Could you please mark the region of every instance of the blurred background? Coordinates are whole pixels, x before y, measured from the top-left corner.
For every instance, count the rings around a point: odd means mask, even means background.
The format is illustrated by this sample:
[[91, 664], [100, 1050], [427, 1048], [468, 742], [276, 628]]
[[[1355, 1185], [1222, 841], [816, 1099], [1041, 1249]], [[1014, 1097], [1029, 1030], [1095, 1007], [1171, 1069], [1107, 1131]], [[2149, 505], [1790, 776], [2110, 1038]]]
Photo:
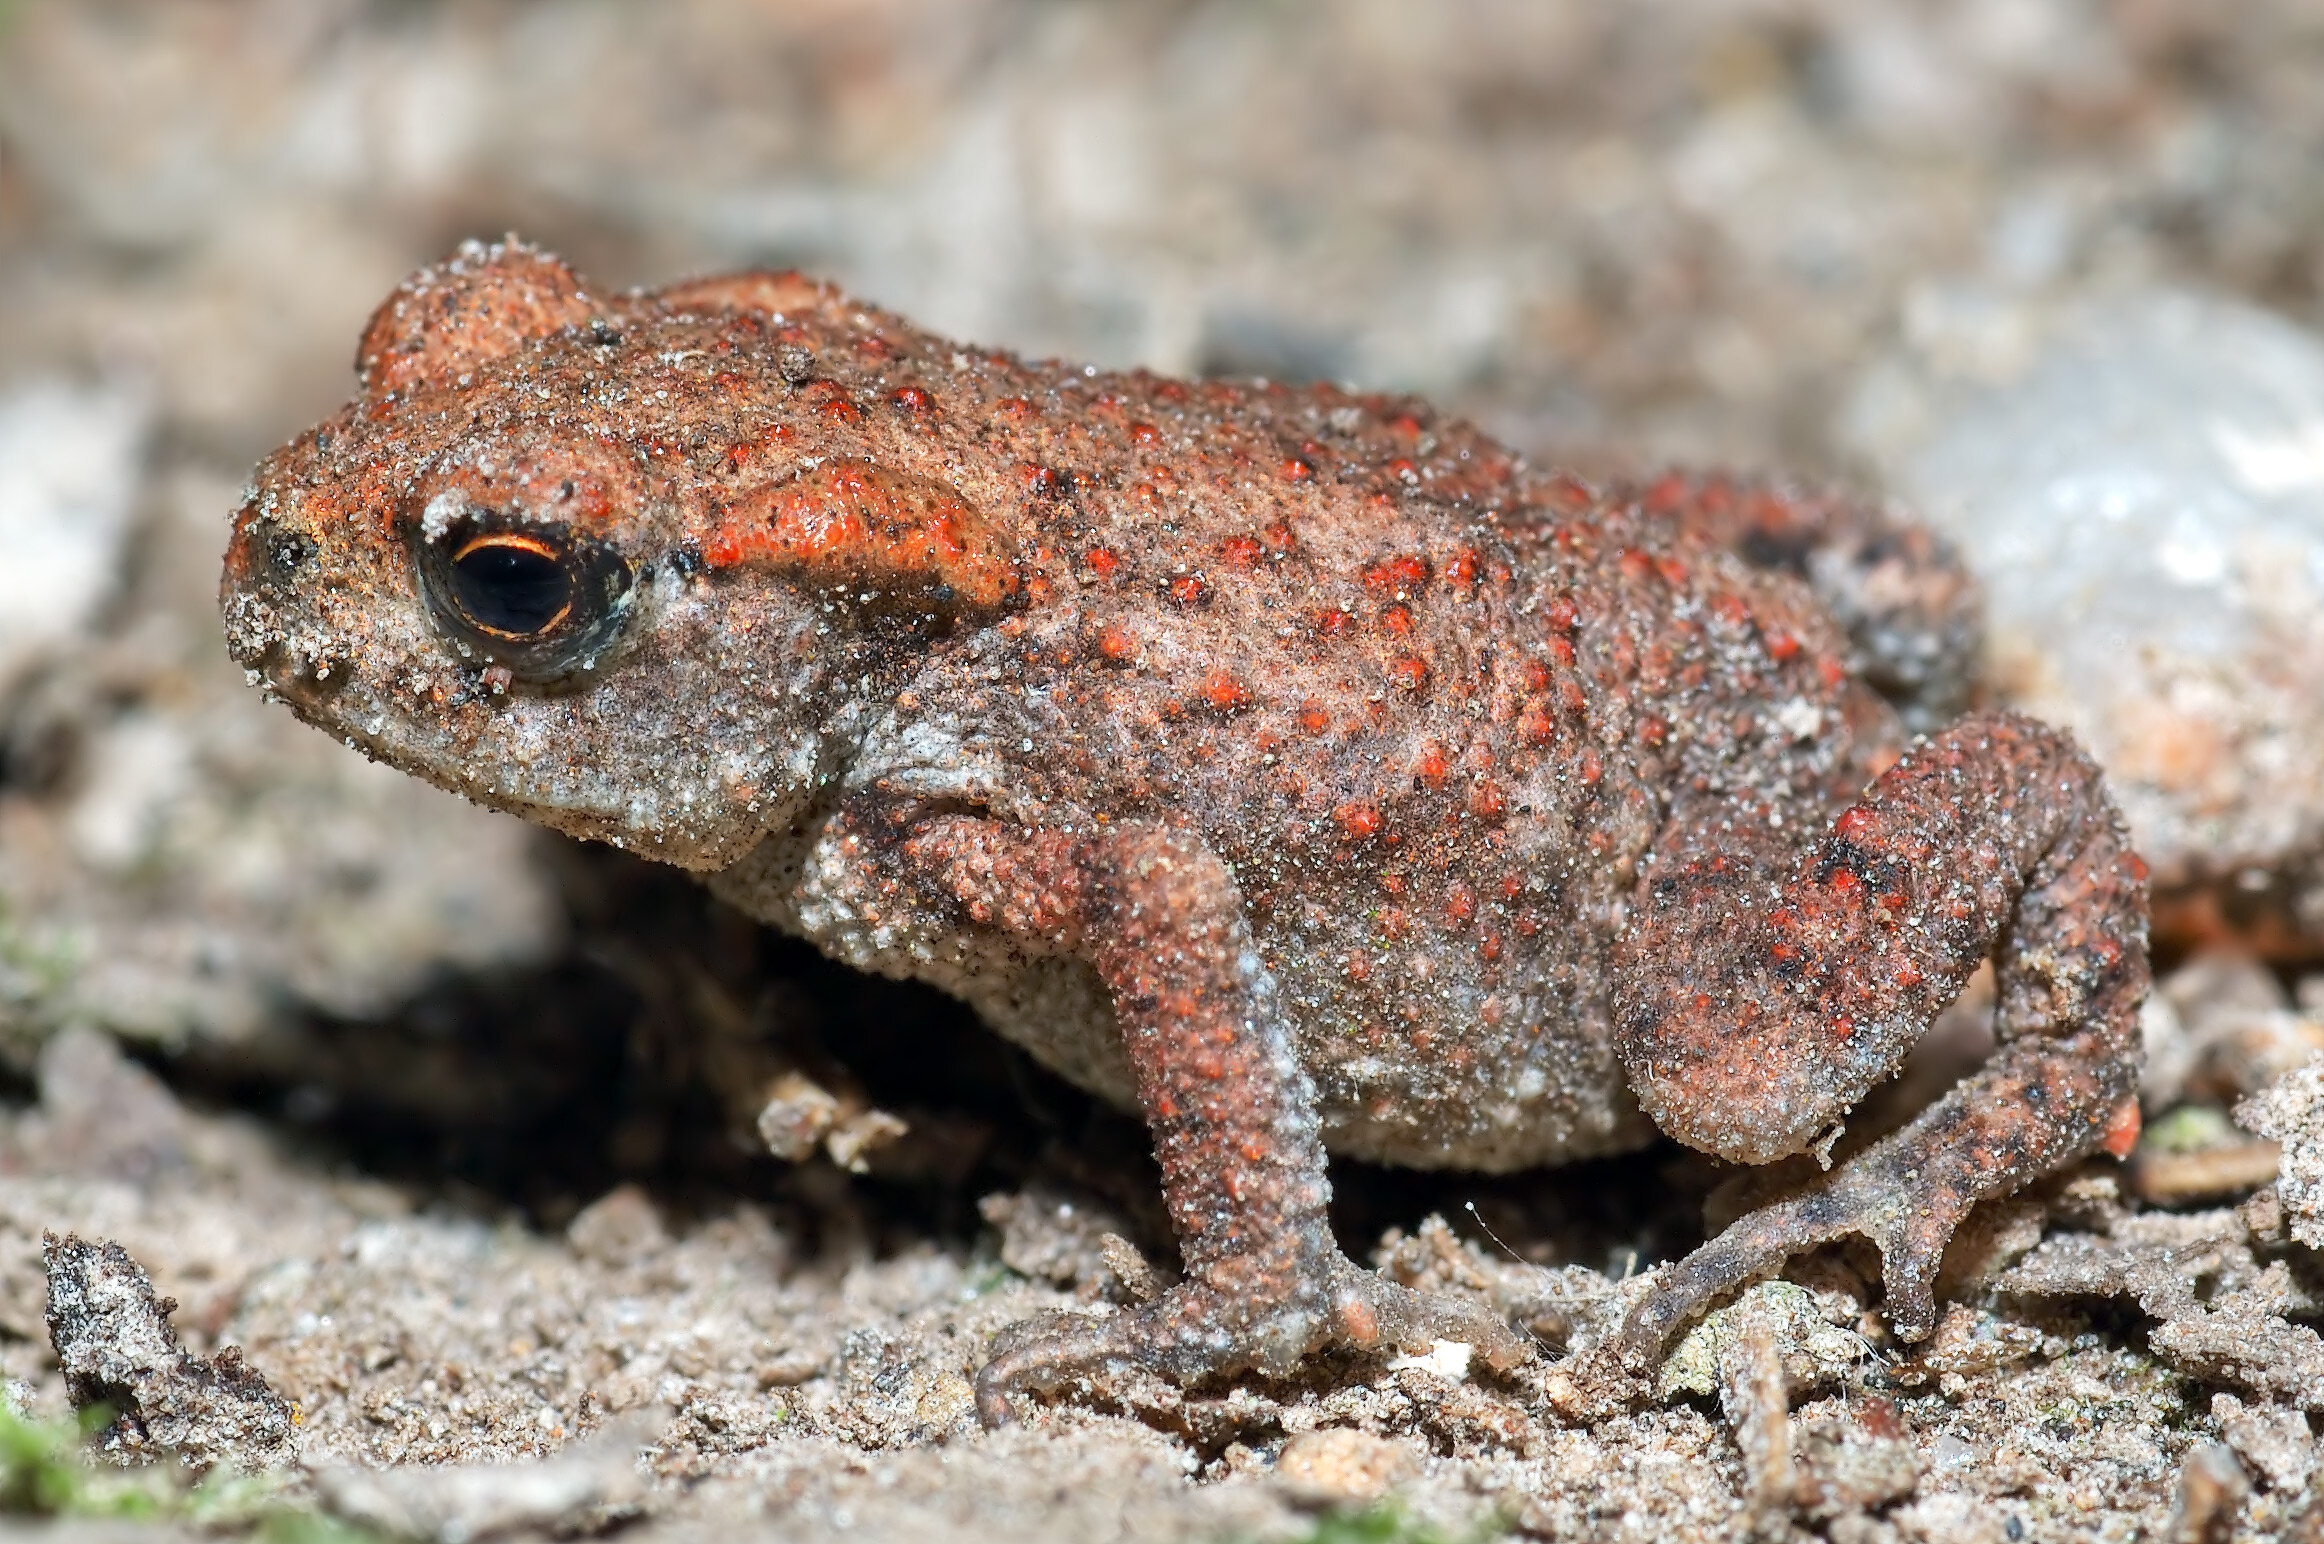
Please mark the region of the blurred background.
[[[1783, 469], [1908, 499], [1961, 540], [1993, 590], [1992, 692], [2070, 722], [2105, 758], [2160, 882], [2165, 961], [2211, 950], [2273, 1014], [2324, 1011], [2324, 489], [2324, 8], [2303, 0], [763, 0], [16, 0], [0, 5], [0, 1041], [20, 1072], [61, 1026], [111, 1030], [219, 1091], [306, 1122], [425, 1131], [484, 1180], [536, 1167], [542, 1131], [584, 1132], [566, 1192], [662, 1167], [718, 1122], [676, 1113], [765, 1089], [767, 1050], [842, 1023], [878, 1063], [878, 1026], [958, 1021], [942, 1003], [837, 973], [717, 912], [681, 882], [488, 815], [358, 759], [260, 702], [222, 655], [214, 613], [217, 554], [249, 465], [342, 400], [364, 317], [405, 273], [465, 237], [522, 232], [611, 288], [754, 264], [806, 267], [953, 336], [1116, 366], [1341, 381], [1428, 393], [1534, 456], [1599, 474], [1669, 461]], [[2177, 1093], [2201, 1058], [2162, 1023]]]

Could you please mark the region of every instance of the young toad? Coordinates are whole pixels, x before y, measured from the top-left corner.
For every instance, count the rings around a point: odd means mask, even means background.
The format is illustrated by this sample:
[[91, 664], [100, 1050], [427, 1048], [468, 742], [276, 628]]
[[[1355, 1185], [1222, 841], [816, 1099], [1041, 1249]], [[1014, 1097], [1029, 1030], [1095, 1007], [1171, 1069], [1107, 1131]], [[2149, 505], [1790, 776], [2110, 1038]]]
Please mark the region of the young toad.
[[1924, 1115], [1670, 1268], [1622, 1333], [1633, 1366], [1725, 1291], [1814, 1243], [1856, 1232], [1878, 1243], [1897, 1332], [1925, 1335], [1942, 1247], [1973, 1203], [2135, 1132], [2136, 1012], [2146, 985], [2143, 873], [2092, 765], [2060, 732], [2006, 713], [1976, 713], [1911, 744], [1879, 687], [1926, 713], [1958, 691], [1974, 630], [1971, 591], [1941, 548], [1876, 510], [1715, 480], [1597, 493], [1405, 398], [1099, 372], [954, 345], [794, 274], [751, 274], [602, 297], [541, 251], [471, 245], [391, 296], [361, 340], [358, 399], [264, 463], [236, 520], [222, 588], [230, 648], [272, 695], [356, 748], [486, 804], [698, 871], [728, 901], [864, 969], [936, 982], [1065, 1076], [1146, 1117], [1185, 1262], [1184, 1283], [1139, 1310], [1021, 1325], [979, 1376], [983, 1416], [1129, 1362], [1184, 1380], [1248, 1367], [1281, 1372], [1315, 1349], [1467, 1342], [1504, 1367], [1523, 1345], [1485, 1311], [1392, 1286], [1343, 1256], [1327, 1223], [1325, 1155], [1502, 1171], [1638, 1146], [1654, 1129], [1741, 1164], [1821, 1148], [1988, 956], [1998, 965], [2001, 1049]]

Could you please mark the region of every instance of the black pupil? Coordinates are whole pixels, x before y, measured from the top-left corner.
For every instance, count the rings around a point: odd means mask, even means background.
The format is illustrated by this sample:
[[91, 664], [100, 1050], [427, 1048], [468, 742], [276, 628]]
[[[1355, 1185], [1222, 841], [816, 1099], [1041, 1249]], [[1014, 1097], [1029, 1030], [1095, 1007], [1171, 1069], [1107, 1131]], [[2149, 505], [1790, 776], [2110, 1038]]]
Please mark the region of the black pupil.
[[452, 565], [453, 588], [461, 606], [473, 623], [489, 631], [514, 636], [534, 636], [554, 624], [572, 606], [574, 582], [565, 565], [552, 555], [526, 544], [490, 543], [475, 546], [460, 554]]

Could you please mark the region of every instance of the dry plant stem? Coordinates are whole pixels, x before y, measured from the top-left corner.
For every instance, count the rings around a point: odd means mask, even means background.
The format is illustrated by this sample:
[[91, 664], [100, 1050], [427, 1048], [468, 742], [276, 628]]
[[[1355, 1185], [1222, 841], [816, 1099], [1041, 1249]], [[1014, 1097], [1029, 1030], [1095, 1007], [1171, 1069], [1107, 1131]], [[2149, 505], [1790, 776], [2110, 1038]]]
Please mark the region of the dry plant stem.
[[1790, 1517], [1795, 1489], [1787, 1386], [1776, 1327], [1763, 1303], [1747, 1303], [1737, 1306], [1732, 1334], [1719, 1353], [1720, 1405], [1732, 1427], [1745, 1464], [1747, 1528], [1753, 1537], [1781, 1537]]

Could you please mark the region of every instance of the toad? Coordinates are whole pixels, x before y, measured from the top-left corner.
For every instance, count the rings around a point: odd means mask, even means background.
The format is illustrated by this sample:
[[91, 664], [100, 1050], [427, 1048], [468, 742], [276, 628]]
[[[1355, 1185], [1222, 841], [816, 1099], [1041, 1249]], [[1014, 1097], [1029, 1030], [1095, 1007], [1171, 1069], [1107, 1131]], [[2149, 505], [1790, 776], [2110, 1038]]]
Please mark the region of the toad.
[[1741, 1165], [1821, 1151], [1985, 960], [1997, 967], [1999, 1049], [1932, 1107], [1666, 1269], [1617, 1342], [1636, 1368], [1720, 1295], [1808, 1247], [1852, 1233], [1877, 1244], [1896, 1333], [1926, 1335], [1943, 1246], [1973, 1204], [2136, 1133], [2137, 1010], [2147, 986], [2144, 873], [2093, 765], [2059, 730], [2001, 711], [1955, 716], [1976, 631], [1973, 590], [1943, 546], [1881, 507], [1734, 479], [1681, 476], [1606, 490], [1539, 468], [1420, 401], [1331, 388], [1106, 372], [953, 343], [795, 273], [752, 273], [608, 295], [541, 250], [473, 244], [404, 283], [361, 338], [356, 399], [262, 463], [234, 523], [221, 594], [230, 650], [272, 697], [362, 752], [493, 807], [695, 871], [732, 904], [862, 969], [936, 983], [1065, 1077], [1145, 1117], [1185, 1270], [1160, 1298], [1109, 1317], [1053, 1316], [1006, 1333], [976, 1386], [988, 1422], [1113, 1368], [1178, 1378], [1290, 1369], [1313, 1352], [1466, 1343], [1499, 1368], [1527, 1353], [1482, 1307], [1409, 1291], [1351, 1263], [1328, 1226], [1326, 1155], [1500, 1172], [1632, 1148], [1660, 1132]]

